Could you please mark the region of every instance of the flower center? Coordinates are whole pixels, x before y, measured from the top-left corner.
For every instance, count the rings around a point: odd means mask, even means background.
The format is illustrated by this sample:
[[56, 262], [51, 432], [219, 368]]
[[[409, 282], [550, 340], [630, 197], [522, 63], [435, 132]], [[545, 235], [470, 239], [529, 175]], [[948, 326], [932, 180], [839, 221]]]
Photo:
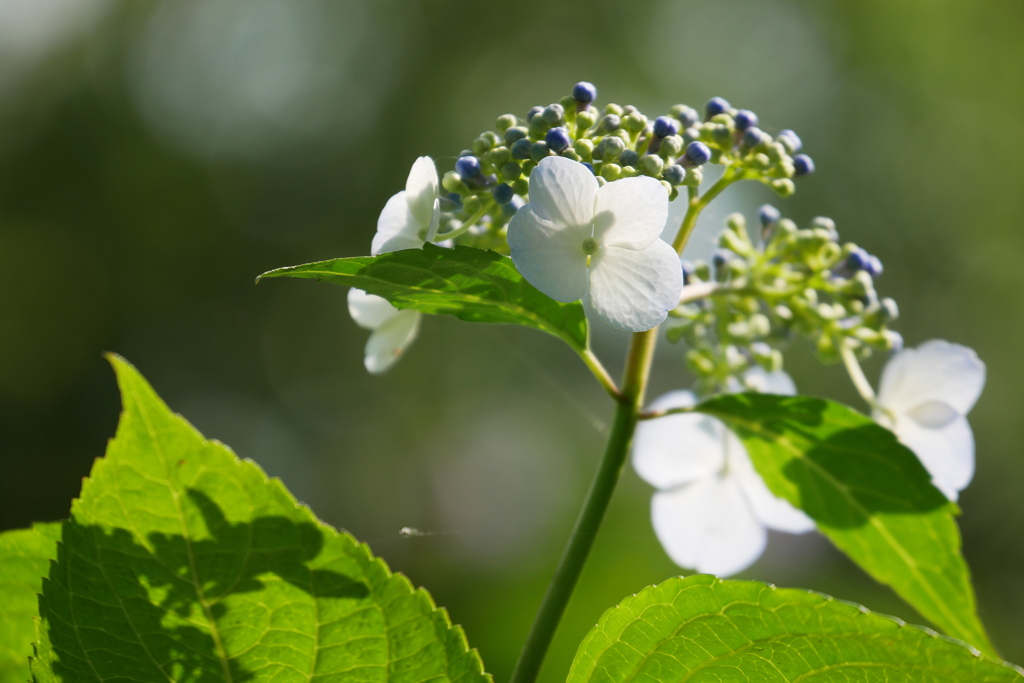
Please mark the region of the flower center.
[[584, 253], [589, 256], [594, 254], [598, 251], [599, 245], [597, 241], [593, 237], [589, 237], [584, 240], [582, 244], [582, 248]]

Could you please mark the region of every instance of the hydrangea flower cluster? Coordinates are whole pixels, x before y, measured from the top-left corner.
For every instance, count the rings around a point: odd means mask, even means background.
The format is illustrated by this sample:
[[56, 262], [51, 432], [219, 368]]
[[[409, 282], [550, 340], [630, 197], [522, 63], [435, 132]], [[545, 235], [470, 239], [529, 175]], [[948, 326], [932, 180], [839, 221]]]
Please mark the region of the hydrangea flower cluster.
[[798, 152], [803, 144], [794, 132], [786, 129], [773, 137], [759, 128], [756, 113], [732, 108], [724, 99], [715, 97], [705, 105], [703, 119], [693, 107], [680, 104], [652, 120], [630, 105], [608, 104], [599, 109], [595, 103], [598, 90], [590, 83], [580, 82], [559, 102], [531, 108], [524, 117], [506, 114], [497, 118], [495, 129], [480, 134], [469, 147], [460, 153], [453, 170], [444, 174], [441, 182], [445, 195], [442, 202], [441, 231], [468, 245], [508, 253], [502, 228], [528, 199], [532, 170], [545, 158], [560, 157], [582, 163], [596, 178], [600, 185], [624, 178], [649, 177], [659, 181], [673, 201], [683, 186], [698, 187], [703, 179], [702, 168], [706, 163], [727, 164], [735, 179], [755, 179], [772, 187], [783, 198], [794, 193], [793, 178], [811, 173], [815, 169], [812, 159]]
[[[882, 273], [880, 261], [852, 243], [841, 244], [833, 220], [821, 217], [813, 219], [807, 228], [799, 229], [793, 221], [782, 218], [778, 210], [768, 204], [760, 210], [760, 231], [756, 242], [749, 234], [742, 214], [729, 215], [710, 262], [684, 263], [686, 282], [682, 297], [684, 302], [671, 313], [674, 320], [667, 332], [670, 341], [684, 340], [689, 347], [686, 355], [688, 366], [698, 376], [701, 393], [720, 391], [755, 364], [772, 373], [782, 368], [781, 349], [796, 335], [810, 339], [823, 363], [838, 361], [844, 347], [864, 359], [874, 350], [900, 349], [903, 339], [887, 326], [899, 316], [896, 303], [890, 298], [878, 299], [873, 279]], [[687, 302], [692, 293], [703, 298]]]

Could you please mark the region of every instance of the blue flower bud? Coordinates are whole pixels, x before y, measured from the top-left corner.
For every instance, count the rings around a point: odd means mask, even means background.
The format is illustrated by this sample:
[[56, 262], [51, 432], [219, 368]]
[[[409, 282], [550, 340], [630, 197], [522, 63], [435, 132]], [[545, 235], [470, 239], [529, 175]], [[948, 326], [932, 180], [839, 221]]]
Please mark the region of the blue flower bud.
[[677, 121], [667, 116], [660, 116], [654, 121], [653, 128], [653, 132], [657, 137], [662, 138], [666, 137], [670, 135], [675, 135], [679, 130]]
[[532, 121], [535, 116], [543, 112], [544, 108], [539, 106], [534, 106], [527, 112], [526, 119], [528, 123]]
[[558, 124], [562, 121], [564, 114], [564, 108], [559, 104], [555, 103], [550, 105], [544, 109], [541, 115], [546, 122], [552, 125]]
[[580, 103], [588, 104], [596, 99], [597, 95], [597, 89], [593, 84], [584, 81], [576, 84], [573, 88], [572, 95], [575, 100]]
[[504, 132], [504, 140], [510, 145], [518, 140], [528, 137], [528, 129], [520, 126], [508, 127]]
[[515, 194], [514, 191], [510, 185], [502, 183], [495, 186], [492, 190], [492, 195], [498, 204], [506, 204], [511, 201]]
[[563, 127], [555, 127], [548, 130], [545, 137], [545, 141], [550, 149], [559, 154], [570, 146], [571, 140], [567, 129]]
[[757, 126], [759, 120], [757, 116], [754, 112], [747, 110], [739, 110], [734, 117], [735, 127], [738, 131], [744, 131]]
[[711, 259], [713, 266], [717, 269], [719, 269], [726, 265], [733, 257], [733, 253], [726, 249], [718, 248], [713, 251]]
[[451, 192], [447, 195], [447, 199], [448, 199], [458, 206], [462, 206], [462, 199], [461, 195], [455, 192]]
[[742, 142], [745, 147], [752, 148], [756, 148], [764, 142], [768, 140], [768, 136], [756, 127], [750, 127], [743, 133]]
[[532, 142], [528, 139], [522, 138], [513, 143], [510, 150], [514, 159], [529, 159], [531, 155]]
[[760, 208], [759, 215], [759, 219], [763, 228], [766, 228], [780, 220], [781, 214], [777, 208], [769, 204], [765, 204]]
[[621, 119], [618, 115], [612, 114], [606, 114], [601, 120], [599, 128], [603, 131], [608, 132], [613, 132], [621, 127]]
[[799, 154], [793, 157], [794, 176], [801, 176], [810, 174], [814, 172], [815, 168], [813, 160], [808, 156], [804, 154]]
[[729, 102], [723, 98], [719, 97], [713, 97], [705, 104], [705, 120], [708, 120], [719, 114], [726, 113], [732, 108]]
[[863, 248], [856, 248], [848, 254], [846, 261], [846, 267], [853, 271], [865, 270], [868, 266], [870, 256]]
[[877, 256], [872, 255], [868, 257], [866, 267], [863, 269], [874, 278], [880, 276], [883, 272], [883, 264]]
[[470, 181], [477, 177], [480, 173], [480, 162], [477, 157], [471, 155], [460, 157], [455, 164], [455, 169], [461, 178], [465, 181]]
[[596, 175], [596, 172], [594, 167], [591, 163], [587, 162], [582, 162], [585, 167], [593, 174]]
[[691, 261], [684, 259], [680, 261], [683, 277], [683, 284], [685, 285], [690, 284], [695, 273], [695, 266]]
[[700, 166], [708, 162], [711, 157], [711, 150], [703, 143], [699, 141], [694, 141], [687, 146], [685, 154], [685, 159], [695, 166]]
[[618, 163], [623, 166], [629, 166], [636, 167], [640, 158], [638, 153], [631, 149], [626, 149], [620, 153]]
[[692, 126], [699, 121], [699, 114], [693, 109], [686, 105], [678, 104], [671, 108], [670, 112], [682, 125], [684, 129]]
[[502, 206], [503, 211], [506, 216], [510, 217], [516, 213], [524, 204], [522, 199], [513, 195], [512, 200]]
[[684, 182], [686, 170], [678, 164], [674, 164], [669, 166], [664, 170], [663, 175], [664, 179], [674, 186], [678, 186]]
[[779, 133], [776, 138], [787, 150], [791, 154], [798, 152], [802, 147], [802, 141], [795, 132], [789, 129], [785, 129]]
[[530, 157], [533, 161], [537, 162], [550, 155], [550, 150], [546, 142], [542, 141], [537, 141], [531, 145], [530, 153]]

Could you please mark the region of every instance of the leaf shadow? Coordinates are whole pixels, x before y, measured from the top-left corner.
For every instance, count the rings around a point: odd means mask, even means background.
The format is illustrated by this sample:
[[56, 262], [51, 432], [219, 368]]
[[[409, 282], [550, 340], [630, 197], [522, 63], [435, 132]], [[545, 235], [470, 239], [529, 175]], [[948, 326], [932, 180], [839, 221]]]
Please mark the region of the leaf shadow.
[[[324, 531], [312, 522], [298, 522], [282, 516], [262, 516], [247, 522], [230, 522], [217, 502], [201, 491], [190, 489], [185, 493], [209, 533], [199, 541], [179, 534], [151, 533], [144, 543], [129, 529], [65, 522], [58, 557], [39, 601], [55, 656], [54, 670], [59, 680], [220, 681], [254, 681], [257, 674], [237, 657], [267, 637], [279, 637], [283, 629], [295, 630], [308, 616], [311, 601], [295, 601], [295, 588], [322, 606], [324, 601], [360, 601], [371, 595], [368, 586], [359, 578], [312, 566], [324, 547]], [[307, 658], [315, 655], [315, 638], [297, 638], [299, 649], [308, 648]], [[258, 599], [244, 600], [241, 596], [262, 592]], [[296, 647], [282, 642], [281, 649]]]

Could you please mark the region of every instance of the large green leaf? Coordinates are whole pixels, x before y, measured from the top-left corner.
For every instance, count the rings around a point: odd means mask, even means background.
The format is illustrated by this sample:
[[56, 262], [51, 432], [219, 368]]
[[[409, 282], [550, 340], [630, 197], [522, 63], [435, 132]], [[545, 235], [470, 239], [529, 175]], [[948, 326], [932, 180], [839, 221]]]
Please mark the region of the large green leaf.
[[670, 579], [640, 592], [605, 613], [579, 647], [567, 683], [658, 683], [671, 682], [708, 683], [746, 682], [771, 683], [885, 683], [1022, 682], [1024, 670], [980, 654], [960, 643], [928, 631], [827, 596], [799, 589], [780, 589], [757, 582], [725, 581], [704, 575]]
[[520, 275], [510, 259], [494, 252], [459, 246], [451, 250], [427, 243], [422, 250], [404, 250], [371, 257], [343, 258], [268, 271], [259, 277], [292, 277], [316, 279], [357, 288], [385, 298], [398, 308], [409, 308], [432, 314], [447, 314], [471, 322], [506, 323], [528, 326], [558, 336], [580, 353], [588, 346], [588, 331], [584, 309], [581, 303], [559, 303], [537, 290]]
[[35, 636], [35, 617], [38, 613], [37, 605], [43, 577], [47, 574], [50, 560], [56, 557], [56, 547], [60, 532], [60, 523], [35, 524], [32, 528], [8, 531], [0, 534], [0, 683], [24, 683], [29, 677], [28, 659]]
[[875, 579], [889, 586], [946, 634], [965, 641], [989, 653], [995, 652], [978, 617], [968, 566], [962, 557], [959, 531], [954, 518], [959, 509], [931, 484], [929, 475], [913, 453], [897, 441], [894, 435], [868, 418], [840, 404], [816, 398], [741, 394], [717, 397], [702, 404], [696, 409], [727, 422], [744, 442], [757, 469], [771, 490], [806, 512], [829, 539]]
[[268, 479], [254, 463], [237, 459], [222, 443], [207, 441], [180, 416], [172, 414], [138, 372], [123, 359], [113, 358], [125, 409], [105, 458], [98, 459], [64, 527], [58, 554], [40, 598], [42, 625], [32, 670], [38, 681], [133, 681], [142, 683], [176, 681], [318, 681], [346, 681], [487, 683], [477, 652], [468, 649], [462, 629], [452, 626], [445, 611], [435, 607], [426, 591], [414, 589], [405, 577], [393, 573], [363, 545], [317, 521], [310, 511], [297, 503], [278, 480]]

